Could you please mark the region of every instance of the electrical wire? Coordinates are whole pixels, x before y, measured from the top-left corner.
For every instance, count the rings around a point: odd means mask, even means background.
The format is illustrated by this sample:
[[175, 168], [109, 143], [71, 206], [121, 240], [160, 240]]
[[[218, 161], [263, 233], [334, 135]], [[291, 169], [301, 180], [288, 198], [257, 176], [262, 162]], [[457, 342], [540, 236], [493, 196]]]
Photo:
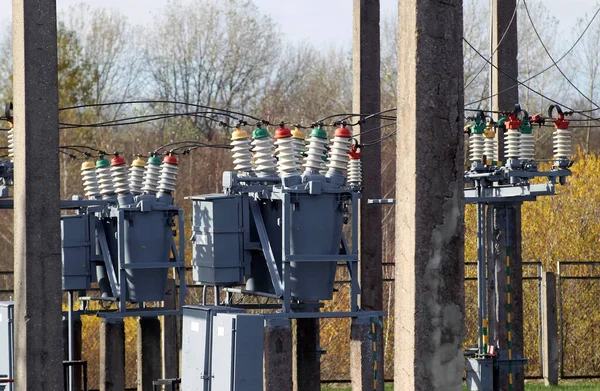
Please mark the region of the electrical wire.
[[[496, 53], [507, 34], [514, 20], [517, 13], [518, 5], [520, 0], [517, 0], [514, 11], [508, 24], [495, 49], [493, 51], [490, 56], [490, 61], [492, 60], [495, 53]], [[477, 78], [485, 68], [486, 68], [487, 64], [483, 64], [480, 69], [474, 77], [464, 86], [463, 91], [467, 89]]]
[[[572, 52], [584, 36], [595, 19], [600, 12], [600, 7], [599, 7], [575, 42], [571, 46], [556, 62], [557, 63], [561, 62], [564, 58]], [[476, 101], [471, 102], [466, 104], [465, 106], [468, 106], [482, 102], [518, 87], [519, 83], [514, 85], [496, 93]], [[546, 68], [532, 76], [523, 81], [524, 84], [543, 74], [555, 66], [554, 63]], [[579, 111], [580, 113], [585, 111]]]
[[543, 41], [534, 23], [532, 18], [528, 7], [525, 0], [523, 0], [523, 4], [527, 15], [531, 25], [537, 37], [545, 52], [552, 62], [556, 68], [570, 85], [585, 99], [597, 108], [600, 108], [600, 107], [587, 96], [576, 86], [574, 84], [567, 76], [558, 65], [552, 56], [547, 47]]
[[394, 130], [393, 132], [377, 140], [375, 140], [371, 142], [366, 143], [358, 144], [358, 147], [362, 148], [365, 147], [372, 146], [382, 142], [396, 135], [397, 131], [398, 130]]

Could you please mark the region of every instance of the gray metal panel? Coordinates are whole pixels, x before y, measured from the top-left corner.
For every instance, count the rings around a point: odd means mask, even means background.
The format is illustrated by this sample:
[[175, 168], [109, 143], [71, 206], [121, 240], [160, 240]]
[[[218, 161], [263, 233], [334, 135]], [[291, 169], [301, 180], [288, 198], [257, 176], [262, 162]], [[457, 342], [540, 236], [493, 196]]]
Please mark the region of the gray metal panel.
[[92, 243], [90, 237], [90, 214], [61, 216], [62, 263], [62, 290], [83, 290], [90, 289], [91, 276], [90, 263], [92, 244], [95, 246], [95, 242]]
[[466, 377], [467, 389], [470, 391], [494, 391], [493, 367], [494, 367], [493, 359], [485, 359], [467, 358], [467, 364]]
[[[218, 313], [244, 312], [243, 310], [229, 307], [203, 306], [183, 306], [183, 315], [182, 362], [182, 389], [188, 391], [211, 391], [209, 374], [211, 373], [211, 349], [212, 337], [211, 333], [213, 317]], [[220, 389], [212, 387], [212, 390], [217, 391]]]
[[220, 313], [214, 318], [213, 331], [213, 356], [212, 360], [213, 370], [213, 390], [248, 391], [261, 391], [263, 386], [263, 362], [264, 340], [264, 317], [260, 315], [242, 314], [226, 314]]
[[[0, 375], [6, 376], [12, 379], [14, 374], [14, 304], [11, 300], [6, 302], [0, 302]], [[5, 389], [8, 391], [13, 391], [13, 386], [10, 382]]]
[[193, 276], [196, 281], [210, 285], [215, 284], [223, 285], [243, 283], [242, 273], [243, 261], [243, 228], [242, 201], [240, 196], [214, 195], [207, 196], [193, 201], [193, 259], [194, 271]]

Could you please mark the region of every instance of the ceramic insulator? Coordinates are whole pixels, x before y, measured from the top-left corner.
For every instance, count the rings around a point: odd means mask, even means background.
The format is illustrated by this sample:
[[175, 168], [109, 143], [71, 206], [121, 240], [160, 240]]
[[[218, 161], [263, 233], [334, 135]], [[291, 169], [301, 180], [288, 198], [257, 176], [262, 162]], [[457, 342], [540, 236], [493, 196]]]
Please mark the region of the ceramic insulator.
[[7, 132], [8, 134], [8, 155], [12, 163], [14, 160], [14, 128], [12, 128]]
[[303, 156], [304, 150], [305, 152], [306, 146], [304, 140], [295, 138], [292, 138], [292, 144], [294, 147], [296, 162], [296, 163], [299, 168], [302, 164]]
[[128, 166], [124, 164], [119, 165], [111, 166], [111, 174], [115, 191], [115, 193], [121, 195], [130, 193], [129, 181]]
[[307, 155], [305, 159], [304, 168], [305, 166], [307, 172], [317, 173], [322, 169], [323, 165], [323, 156], [326, 150], [327, 140], [323, 138], [317, 137], [310, 137], [308, 140]]
[[270, 137], [256, 138], [252, 141], [254, 156], [254, 170], [258, 176], [271, 176], [275, 174], [277, 165], [276, 159], [273, 157], [274, 149], [273, 139]]
[[507, 129], [505, 139], [505, 153], [507, 158], [517, 159], [520, 155], [520, 136], [521, 134], [518, 129]]
[[111, 166], [105, 166], [96, 168], [96, 175], [100, 190], [100, 194], [103, 196], [108, 196], [114, 194], [115, 190], [113, 185], [113, 181], [111, 173]]
[[335, 175], [333, 174], [345, 175], [348, 167], [348, 152], [350, 151], [351, 141], [353, 139], [346, 137], [333, 137], [332, 144], [329, 159], [327, 165], [328, 171], [328, 175]]
[[571, 132], [567, 129], [556, 129], [554, 133], [553, 139], [554, 143], [554, 159], [569, 159], [571, 155]]
[[278, 162], [278, 171], [281, 176], [296, 174], [298, 173], [299, 167], [297, 163], [296, 148], [294, 147], [293, 138], [289, 137], [279, 138], [275, 140], [275, 145], [277, 146]]
[[145, 171], [144, 175], [142, 191], [146, 194], [154, 194], [158, 191], [158, 187], [161, 171], [161, 166], [156, 164], [148, 164]]
[[472, 133], [469, 138], [469, 146], [470, 156], [469, 160], [473, 162], [477, 161], [481, 161], [484, 153], [484, 143], [485, 143], [483, 134], [477, 133]]
[[164, 162], [160, 167], [160, 178], [158, 186], [159, 191], [169, 193], [174, 192], [177, 184], [178, 166], [173, 164]]
[[95, 168], [88, 169], [83, 169], [81, 172], [82, 179], [84, 187], [85, 196], [90, 197], [96, 197], [100, 195], [100, 189], [97, 177]]
[[129, 185], [131, 193], [136, 195], [142, 193], [142, 189], [144, 181], [145, 167], [141, 166], [131, 166], [129, 170]]
[[484, 146], [483, 153], [486, 157], [488, 160], [497, 161], [497, 152], [496, 154], [497, 147], [497, 143], [495, 138], [493, 137], [488, 138], [486, 137], [484, 141]]
[[243, 139], [239, 139], [231, 142], [234, 162], [235, 167], [233, 168], [240, 173], [247, 173], [252, 171], [252, 157], [250, 141], [247, 137]]
[[360, 159], [350, 159], [348, 163], [348, 184], [352, 186], [361, 186], [362, 182], [362, 164]]
[[519, 159], [524, 160], [533, 160], [535, 156], [535, 145], [534, 138], [533, 134], [529, 133], [521, 133], [520, 138]]

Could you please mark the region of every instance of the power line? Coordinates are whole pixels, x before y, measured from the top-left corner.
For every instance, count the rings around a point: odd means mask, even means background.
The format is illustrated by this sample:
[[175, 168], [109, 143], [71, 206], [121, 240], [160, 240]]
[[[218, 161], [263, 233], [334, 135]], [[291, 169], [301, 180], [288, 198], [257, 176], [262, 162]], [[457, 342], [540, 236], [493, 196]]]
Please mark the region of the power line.
[[[571, 53], [581, 40], [584, 36], [595, 19], [600, 12], [600, 7], [599, 7], [575, 42], [572, 45], [556, 62], [557, 63], [561, 62], [565, 57]], [[468, 103], [464, 106], [469, 106], [475, 104], [488, 100], [491, 98], [516, 88], [519, 84], [514, 85], [496, 93], [482, 99]], [[543, 74], [555, 66], [554, 64], [553, 64], [539, 72], [525, 80], [522, 82], [524, 83], [528, 82], [537, 77]], [[579, 111], [580, 114], [583, 111]], [[474, 48], [470, 45], [474, 50]]]
[[576, 86], [573, 83], [562, 70], [558, 65], [550, 53], [543, 41], [534, 23], [527, 5], [525, 0], [523, 0], [524, 7], [532, 27], [538, 39], [544, 50], [552, 62], [553, 64], [569, 84], [583, 97], [597, 108], [600, 107], [588, 97]]

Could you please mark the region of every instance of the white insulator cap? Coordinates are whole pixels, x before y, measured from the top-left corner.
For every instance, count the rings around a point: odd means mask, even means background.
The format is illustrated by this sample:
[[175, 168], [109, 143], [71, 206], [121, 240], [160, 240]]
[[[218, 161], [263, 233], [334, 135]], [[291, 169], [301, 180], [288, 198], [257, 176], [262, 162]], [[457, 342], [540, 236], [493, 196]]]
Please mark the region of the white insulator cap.
[[164, 158], [162, 163], [161, 168], [160, 178], [158, 186], [159, 191], [165, 193], [171, 193], [175, 191], [176, 186], [177, 182], [178, 168], [178, 164], [177, 159], [172, 155], [170, 154]]
[[254, 172], [260, 177], [274, 176], [276, 173], [277, 163], [274, 154], [274, 148], [273, 139], [268, 135], [268, 131], [263, 128], [259, 128], [254, 131], [252, 144], [254, 155]]

